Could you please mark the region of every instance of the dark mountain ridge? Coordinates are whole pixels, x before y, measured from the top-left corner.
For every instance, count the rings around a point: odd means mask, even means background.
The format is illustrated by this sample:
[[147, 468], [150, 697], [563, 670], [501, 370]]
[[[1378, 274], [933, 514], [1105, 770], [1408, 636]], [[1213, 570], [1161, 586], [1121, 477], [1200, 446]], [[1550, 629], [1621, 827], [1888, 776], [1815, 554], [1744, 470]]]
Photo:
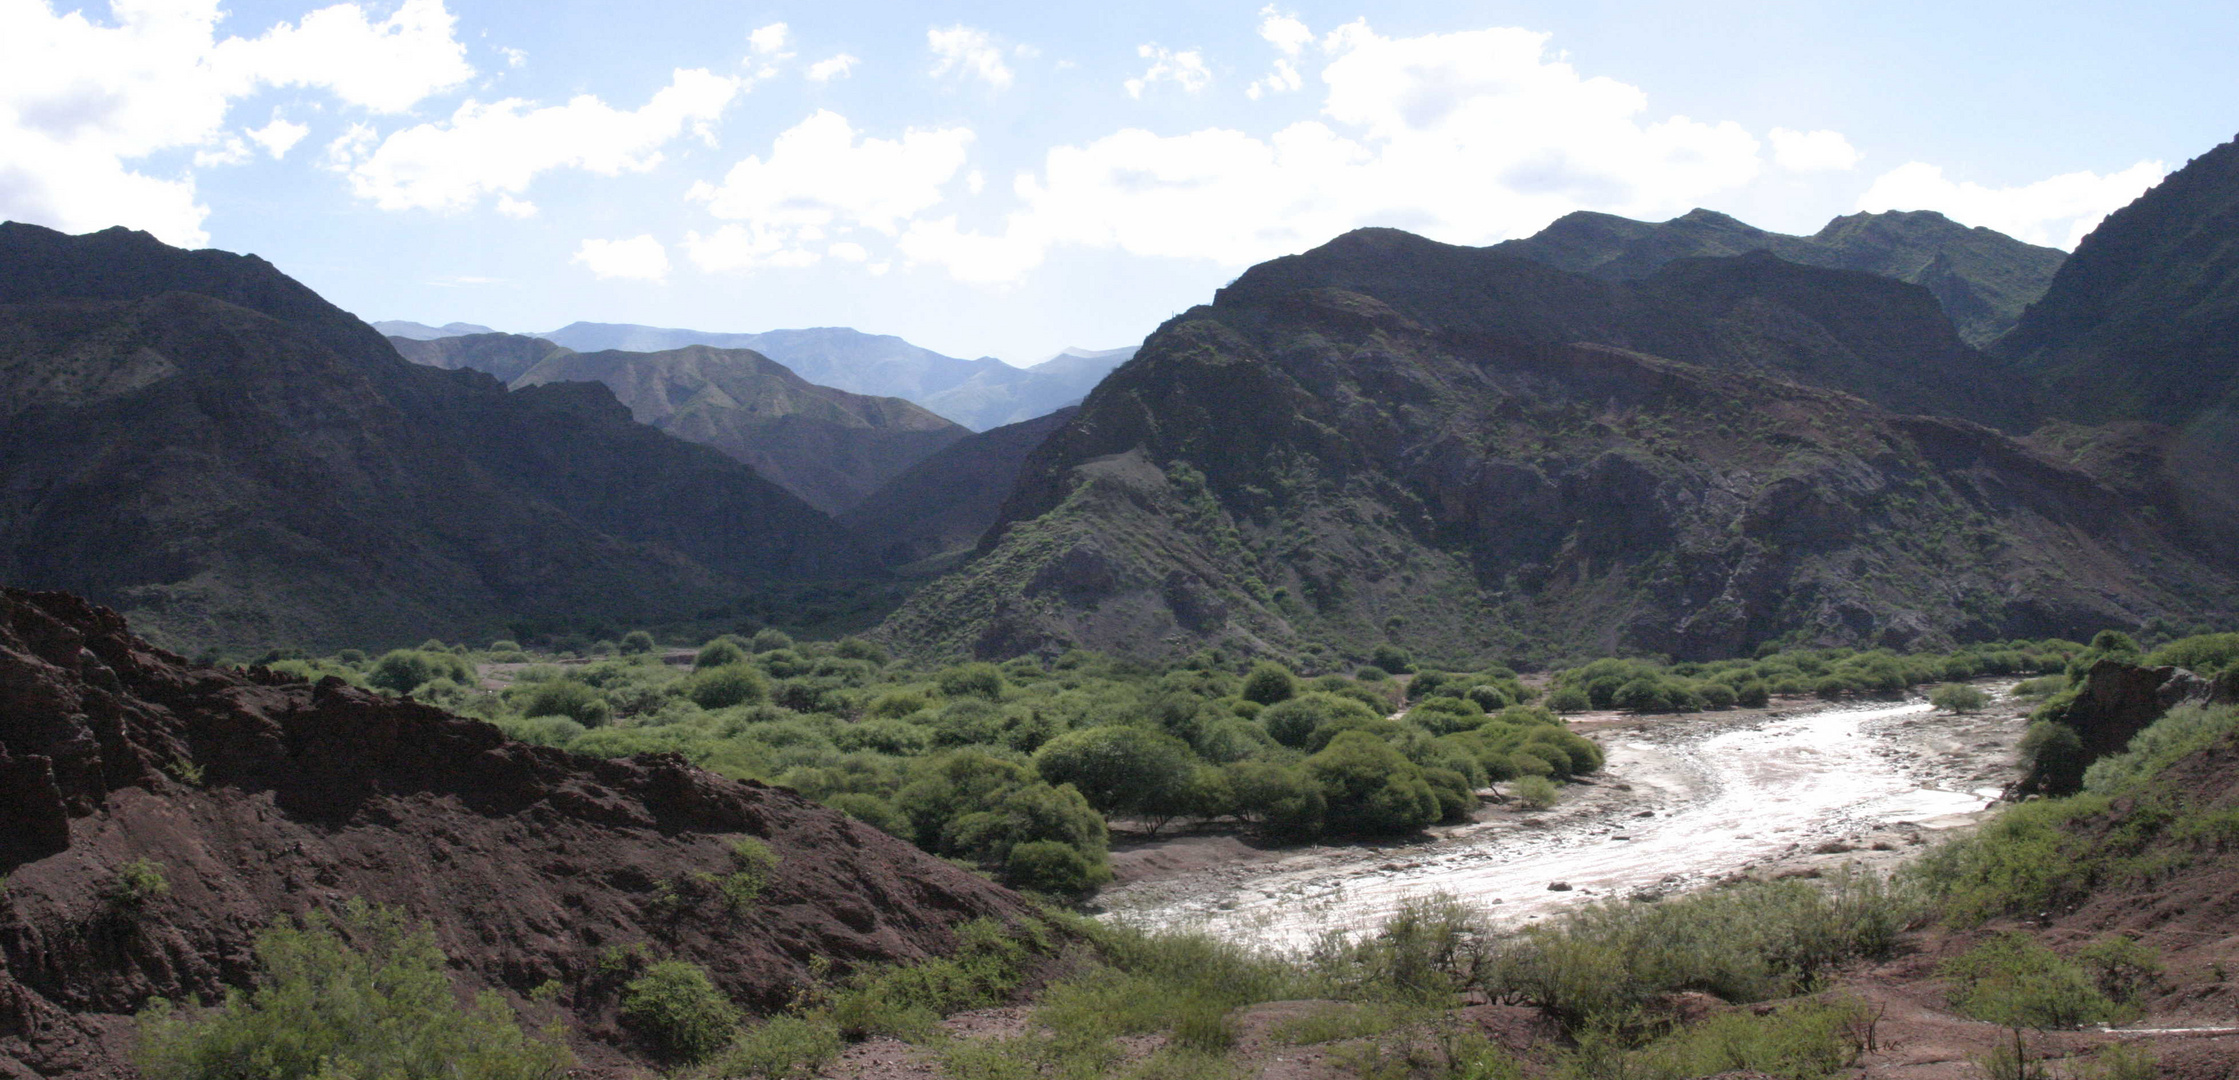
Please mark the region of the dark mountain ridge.
[[[1494, 251], [1453, 248], [1392, 230], [1361, 230], [1308, 253], [1253, 267], [1206, 305], [1168, 322], [1031, 455], [975, 562], [917, 595], [881, 631], [903, 648], [996, 656], [1077, 646], [1166, 658], [1209, 645], [1282, 655], [1345, 653], [1385, 639], [1444, 663], [1583, 653], [1728, 657], [1769, 639], [1902, 646], [1964, 639], [2075, 634], [2165, 615], [2185, 619], [2238, 607], [2229, 558], [2132, 513], [2121, 492], [1966, 417], [1971, 412], [2027, 423], [2001, 365], [1962, 345], [1926, 290], [1870, 275], [1797, 266], [1763, 255], [1673, 262], [1643, 282], [1604, 282]], [[1934, 405], [1937, 417], [1889, 410]]]
[[1714, 211], [1698, 209], [1663, 223], [1648, 223], [1585, 210], [1568, 214], [1533, 236], [1496, 245], [1494, 249], [1608, 281], [1638, 280], [1681, 258], [1729, 256], [1762, 250], [1801, 265], [1866, 272], [1927, 287], [1968, 343], [1981, 348], [2012, 328], [2027, 305], [2040, 297], [2067, 256], [2059, 250], [2024, 243], [1987, 228], [1963, 226], [1931, 210], [1861, 213], [1837, 217], [1811, 237], [1765, 231]]
[[1079, 411], [1071, 406], [1042, 417], [989, 430], [958, 440], [912, 467], [838, 517], [890, 564], [899, 565], [972, 549], [996, 520], [1027, 456]]
[[120, 228], [77, 238], [13, 222], [0, 226], [0, 377], [12, 392], [0, 457], [0, 574], [27, 584], [73, 588], [132, 612], [160, 639], [197, 645], [336, 647], [505, 634], [508, 620], [673, 619], [740, 597], [758, 581], [822, 580], [878, 573], [876, 563], [843, 528], [741, 464], [638, 424], [603, 386], [564, 383], [514, 394], [485, 374], [409, 364], [377, 333], [255, 257], [176, 249]]

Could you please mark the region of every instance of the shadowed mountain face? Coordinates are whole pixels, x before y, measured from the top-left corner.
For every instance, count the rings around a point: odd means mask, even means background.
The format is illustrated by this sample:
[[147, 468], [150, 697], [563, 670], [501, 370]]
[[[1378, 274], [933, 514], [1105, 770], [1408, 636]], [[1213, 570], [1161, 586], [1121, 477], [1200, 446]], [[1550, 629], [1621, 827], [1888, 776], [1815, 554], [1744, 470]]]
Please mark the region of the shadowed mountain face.
[[2064, 445], [2103, 461], [2126, 457], [2123, 475], [2165, 496], [2167, 508], [2239, 545], [2239, 141], [2204, 154], [2107, 219], [2080, 244], [2046, 293], [1996, 349], [2040, 383], [2047, 413], [2081, 424], [2115, 423], [2112, 435], [2065, 430], [2054, 433]]
[[812, 384], [780, 364], [750, 350], [690, 346], [660, 353], [554, 351], [512, 381], [515, 389], [568, 381], [591, 381], [607, 385], [638, 421], [728, 454], [827, 513], [840, 513], [926, 457], [970, 434], [966, 429], [903, 399], [860, 395]]
[[407, 364], [380, 335], [254, 256], [182, 251], [121, 228], [77, 238], [28, 225], [0, 224], [0, 534], [0, 578], [27, 585], [73, 589], [131, 613], [156, 636], [185, 645], [335, 647], [502, 634], [512, 618], [665, 620], [737, 598], [759, 580], [829, 579], [875, 573], [875, 561], [837, 524], [735, 461], [637, 424], [604, 387], [569, 383], [513, 393], [485, 374]]
[[[1439, 663], [1565, 653], [1660, 652], [1682, 657], [1731, 656], [1769, 638], [1888, 645], [2051, 634], [2232, 610], [2239, 591], [2229, 570], [2127, 508], [2121, 493], [1967, 419], [1899, 415], [1812, 381], [1859, 393], [1898, 394], [1836, 361], [1850, 355], [1913, 362], [1922, 376], [1986, 360], [1959, 345], [1923, 290], [1864, 275], [1788, 266], [1762, 256], [1677, 263], [1642, 283], [1612, 283], [1386, 230], [1364, 230], [1309, 253], [1253, 268], [1214, 300], [1167, 323], [1032, 454], [976, 561], [921, 592], [881, 628], [901, 648], [998, 656], [1077, 645], [1157, 658], [1212, 645], [1284, 655], [1389, 639]], [[1813, 342], [1800, 367], [1775, 364], [1781, 342]], [[1686, 363], [1583, 341], [1683, 352]]]
[[1960, 417], [2015, 431], [2033, 426], [2025, 385], [2011, 367], [1963, 345], [1926, 290], [1875, 275], [1800, 266], [1758, 251], [1738, 257], [1677, 260], [1640, 280], [1605, 282], [1507, 254], [1507, 249], [1452, 247], [1396, 230], [1359, 230], [1309, 255], [1279, 259], [1254, 267], [1221, 293], [1217, 301], [1281, 306], [1281, 296], [1324, 287], [1366, 293], [1424, 325], [1545, 344], [1592, 342], [1852, 393], [1893, 411]]
[[906, 399], [975, 431], [1031, 419], [1076, 402], [1132, 350], [1112, 350], [1059, 357], [1027, 370], [989, 358], [961, 360], [915, 346], [900, 338], [832, 327], [743, 334], [579, 322], [541, 337], [580, 352], [611, 350], [658, 352], [700, 344], [721, 349], [751, 349], [779, 362], [809, 382], [858, 394]]
[[1964, 227], [1933, 211], [1862, 213], [1835, 218], [1816, 235], [1806, 237], [1768, 232], [1715, 212], [1699, 209], [1664, 223], [1649, 223], [1593, 212], [1573, 212], [1534, 236], [1497, 245], [1497, 250], [1612, 282], [1643, 278], [1676, 260], [1767, 251], [1795, 264], [1866, 272], [1923, 286], [1937, 299], [1965, 341], [1979, 348], [2012, 328], [2025, 308], [2042, 294], [2067, 255], [2059, 250], [2027, 244], [1989, 229]]
[[955, 442], [904, 472], [838, 518], [891, 564], [904, 564], [972, 549], [996, 518], [1028, 454], [1071, 419], [1078, 408], [1066, 408], [1043, 417], [978, 433]]

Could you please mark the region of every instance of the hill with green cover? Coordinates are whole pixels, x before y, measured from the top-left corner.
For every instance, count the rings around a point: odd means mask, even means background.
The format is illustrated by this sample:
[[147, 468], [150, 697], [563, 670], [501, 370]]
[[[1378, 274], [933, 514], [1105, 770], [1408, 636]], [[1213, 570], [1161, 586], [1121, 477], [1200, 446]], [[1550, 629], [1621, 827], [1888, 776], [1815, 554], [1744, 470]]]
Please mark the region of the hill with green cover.
[[1766, 640], [1891, 645], [2062, 634], [2233, 610], [2238, 594], [2228, 560], [2130, 509], [2115, 488], [1965, 417], [1986, 409], [1907, 398], [1930, 379], [2021, 414], [2004, 365], [1963, 346], [1923, 289], [1859, 273], [1795, 266], [1762, 255], [1679, 261], [1641, 282], [1604, 282], [1492, 250], [1449, 247], [1393, 230], [1360, 230], [1306, 254], [1265, 263], [1161, 329], [1033, 454], [975, 562], [921, 592], [881, 629], [902, 648], [995, 656], [1081, 645], [1137, 656], [1174, 656], [1209, 645], [1280, 654], [1347, 652], [1386, 640], [1443, 663], [1585, 653], [1728, 657]]

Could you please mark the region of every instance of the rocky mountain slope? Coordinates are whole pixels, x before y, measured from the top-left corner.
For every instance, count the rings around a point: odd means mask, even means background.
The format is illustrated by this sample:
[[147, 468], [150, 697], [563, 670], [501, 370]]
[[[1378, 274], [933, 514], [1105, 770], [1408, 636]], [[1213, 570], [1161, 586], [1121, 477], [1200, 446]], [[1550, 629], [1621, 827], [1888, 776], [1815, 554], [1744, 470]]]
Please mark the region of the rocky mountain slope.
[[1969, 419], [1899, 414], [1860, 397], [1910, 403], [1868, 356], [1963, 390], [2002, 369], [1960, 345], [1923, 290], [1862, 274], [1792, 266], [1761, 255], [1675, 263], [1640, 283], [1610, 283], [1495, 252], [1450, 247], [1388, 230], [1362, 230], [1309, 253], [1254, 267], [1214, 300], [1167, 323], [1031, 456], [976, 562], [915, 596], [881, 631], [903, 648], [998, 655], [1079, 645], [1161, 657], [1216, 643], [1258, 653], [1340, 652], [1385, 639], [1442, 662], [1549, 653], [1734, 655], [1770, 638], [1876, 645], [2080, 633], [2163, 615], [2187, 618], [2239, 609], [2229, 555], [2130, 510], [2117, 490]]
[[779, 362], [810, 382], [858, 394], [906, 399], [977, 432], [1029, 419], [1076, 402], [1129, 352], [1125, 349], [1058, 357], [1034, 368], [1021, 369], [991, 358], [962, 360], [924, 349], [890, 335], [872, 335], [846, 328], [831, 327], [744, 334], [580, 322], [539, 336], [583, 353], [607, 350], [657, 352], [698, 344], [724, 349], [751, 349]]
[[751, 350], [690, 346], [661, 352], [553, 352], [511, 381], [515, 389], [568, 381], [591, 381], [607, 385], [638, 421], [734, 457], [826, 513], [839, 514], [925, 458], [971, 434], [966, 429], [901, 398], [866, 396], [813, 384], [782, 365]]
[[175, 249], [121, 228], [78, 237], [7, 223], [0, 237], [0, 577], [35, 586], [69, 588], [126, 610], [160, 641], [234, 647], [360, 647], [443, 638], [505, 636], [508, 621], [664, 620], [739, 598], [761, 581], [824, 580], [876, 573], [876, 561], [831, 519], [725, 456], [637, 424], [602, 386], [564, 383], [513, 394], [481, 372], [439, 370], [405, 362], [379, 334], [255, 257]]
[[1068, 407], [1042, 417], [1001, 427], [956, 441], [895, 478], [837, 517], [891, 564], [899, 565], [972, 549], [997, 518], [1027, 456], [1079, 410]]
[[[315, 685], [265, 671], [195, 668], [129, 634], [120, 617], [67, 595], [0, 592], [0, 868], [0, 1073], [11, 1076], [130, 1076], [131, 1016], [152, 997], [216, 999], [248, 980], [253, 936], [276, 917], [337, 908], [353, 897], [398, 907], [433, 929], [461, 991], [495, 990], [520, 1007], [541, 984], [555, 982], [569, 1042], [590, 1076], [644, 1075], [652, 1061], [629, 1029], [617, 1023], [617, 995], [631, 947], [700, 964], [731, 999], [764, 1012], [780, 1008], [813, 979], [812, 957], [844, 970], [946, 953], [965, 919], [1023, 920], [1031, 911], [1011, 893], [791, 792], [719, 778], [672, 756], [603, 761], [508, 741], [492, 726], [328, 681]], [[730, 843], [743, 836], [761, 840], [778, 858], [759, 897], [744, 911], [702, 894], [702, 877], [733, 872]], [[148, 860], [168, 890], [126, 906], [115, 891], [123, 867]]]
[[[2218, 535], [2225, 545], [2239, 544], [2239, 142], [2232, 141], [2195, 159], [2101, 224], [2079, 246], [2046, 293], [1996, 349], [2040, 384], [2045, 411], [2072, 423], [2044, 433], [2043, 441], [2139, 489], [2165, 512]], [[2074, 425], [2108, 425], [2085, 431]]]
[[1698, 209], [1663, 223], [1648, 223], [1584, 210], [1567, 215], [1533, 236], [1496, 245], [1498, 250], [1612, 282], [1641, 278], [1680, 258], [1729, 256], [1764, 250], [1797, 264], [1865, 272], [1921, 285], [1934, 295], [1967, 342], [1980, 348], [2012, 328], [2025, 308], [2042, 294], [2067, 255], [2059, 250], [2027, 244], [1986, 228], [1962, 226], [1933, 211], [1862, 213], [1835, 218], [1812, 237], [1767, 232], [1715, 211]]

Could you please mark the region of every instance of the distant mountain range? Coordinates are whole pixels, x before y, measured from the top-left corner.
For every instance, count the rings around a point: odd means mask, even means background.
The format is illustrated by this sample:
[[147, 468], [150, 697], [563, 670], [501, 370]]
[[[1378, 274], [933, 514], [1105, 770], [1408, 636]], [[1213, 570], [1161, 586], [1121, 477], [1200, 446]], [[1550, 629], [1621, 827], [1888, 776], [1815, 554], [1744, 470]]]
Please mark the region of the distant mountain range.
[[752, 350], [779, 362], [811, 383], [865, 395], [904, 398], [977, 432], [1041, 416], [1079, 400], [1109, 371], [1131, 356], [1135, 347], [1096, 351], [1070, 349], [1032, 368], [1018, 368], [992, 358], [961, 360], [919, 347], [897, 337], [832, 327], [747, 333], [723, 333], [633, 325], [580, 322], [536, 336], [582, 353], [609, 350], [659, 352], [695, 345]]
[[464, 335], [495, 333], [492, 328], [471, 323], [453, 322], [440, 327], [404, 320], [385, 320], [372, 323], [373, 328], [387, 336], [421, 340], [427, 340]]
[[[1700, 212], [1661, 226], [1576, 214], [1532, 240], [1471, 250], [1373, 228], [1250, 269], [1206, 304], [1169, 321], [1029, 455], [975, 558], [917, 593], [879, 632], [904, 652], [995, 657], [1082, 647], [1171, 659], [1205, 647], [1343, 661], [1384, 640], [1441, 665], [1638, 652], [1697, 658], [1737, 655], [1764, 641], [1900, 646], [2087, 633], [2110, 626], [2226, 624], [2239, 617], [2239, 546], [2232, 543], [2239, 442], [2229, 403], [2239, 371], [2239, 149], [2205, 155], [2108, 221], [2067, 260], [1923, 214], [1842, 218], [1813, 238], [1779, 238]], [[1952, 322], [1978, 300], [1974, 339], [2000, 338], [1989, 354], [1967, 345]], [[1880, 274], [1815, 264], [1862, 260]]]
[[0, 579], [17, 585], [72, 590], [124, 611], [155, 638], [185, 647], [364, 646], [504, 635], [513, 627], [684, 619], [755, 596], [766, 584], [877, 576], [877, 560], [830, 518], [733, 459], [638, 423], [604, 386], [573, 381], [510, 391], [488, 375], [409, 364], [376, 332], [254, 256], [177, 249], [123, 228], [78, 237], [13, 222], [0, 227]]
[[639, 422], [726, 453], [827, 513], [838, 514], [925, 457], [970, 434], [966, 429], [903, 399], [860, 395], [814, 384], [755, 351], [694, 345], [654, 352], [607, 351], [580, 353], [540, 338], [487, 333], [422, 341], [392, 337], [391, 344], [408, 359], [438, 367], [479, 369], [504, 379], [514, 389], [571, 381], [604, 383]]
[[1494, 249], [1609, 282], [1643, 279], [1674, 260], [1765, 251], [1799, 265], [1860, 271], [1923, 286], [1938, 300], [1965, 341], [1980, 348], [2011, 329], [2029, 304], [2042, 295], [2067, 255], [2059, 250], [2027, 244], [1986, 228], [1963, 226], [1933, 211], [1862, 213], [1835, 218], [1812, 237], [1772, 233], [1709, 210], [1698, 209], [1669, 221], [1652, 224], [1594, 212], [1570, 213], [1532, 237], [1497, 244]]

